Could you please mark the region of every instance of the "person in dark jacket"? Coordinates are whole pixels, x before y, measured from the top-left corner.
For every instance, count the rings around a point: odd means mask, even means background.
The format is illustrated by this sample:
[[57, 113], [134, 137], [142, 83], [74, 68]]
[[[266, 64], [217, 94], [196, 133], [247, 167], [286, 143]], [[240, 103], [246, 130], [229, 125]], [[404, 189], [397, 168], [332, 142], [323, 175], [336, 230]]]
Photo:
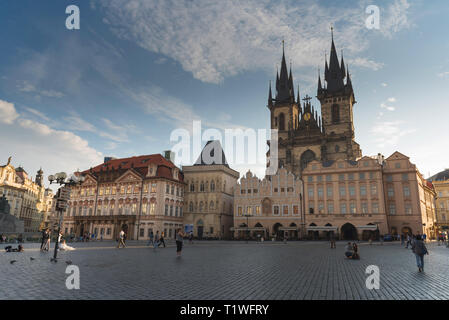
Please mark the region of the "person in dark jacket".
[[429, 254], [427, 249], [422, 239], [421, 235], [417, 235], [415, 240], [412, 243], [412, 250], [415, 255], [418, 269], [419, 273], [424, 271], [424, 256], [425, 254]]

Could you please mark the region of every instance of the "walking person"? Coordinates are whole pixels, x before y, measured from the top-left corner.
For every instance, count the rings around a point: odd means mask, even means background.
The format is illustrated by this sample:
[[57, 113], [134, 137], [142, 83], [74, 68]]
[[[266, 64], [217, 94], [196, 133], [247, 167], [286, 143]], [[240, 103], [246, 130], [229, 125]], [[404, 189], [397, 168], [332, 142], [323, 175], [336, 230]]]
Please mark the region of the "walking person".
[[189, 244], [193, 244], [193, 232], [190, 232], [189, 237]]
[[424, 270], [424, 256], [425, 254], [429, 254], [427, 249], [420, 235], [417, 235], [415, 240], [412, 245], [412, 250], [415, 255], [418, 269], [418, 272], [423, 272]]
[[149, 240], [148, 244], [146, 245], [150, 246], [150, 242], [154, 247], [154, 236], [153, 231], [150, 231]]
[[411, 245], [411, 239], [410, 234], [407, 234], [407, 236], [406, 247], [404, 248], [408, 248], [409, 244]]
[[159, 241], [160, 237], [159, 235], [159, 231], [157, 231], [155, 236], [154, 239], [153, 245], [155, 250], [159, 245]]
[[46, 240], [48, 229], [43, 229], [42, 232], [42, 236], [40, 250], [43, 251], [44, 245], [45, 244], [47, 239]]
[[45, 243], [44, 247], [44, 251], [49, 251], [50, 247], [51, 239], [51, 231], [49, 228], [48, 230]]
[[120, 248], [121, 244], [122, 245], [124, 249], [126, 247], [125, 242], [125, 233], [122, 229], [119, 235], [119, 242], [117, 248]]
[[181, 255], [183, 243], [183, 239], [184, 235], [181, 228], [180, 227], [177, 231], [176, 238], [175, 236], [176, 241], [177, 251], [177, 256], [180, 257]]
[[336, 248], [336, 243], [334, 234], [332, 233], [330, 236], [330, 247], [331, 249]]
[[157, 246], [160, 246], [160, 244], [163, 244], [165, 249], [166, 245], [164, 239], [164, 232], [162, 232], [159, 240], [159, 245]]

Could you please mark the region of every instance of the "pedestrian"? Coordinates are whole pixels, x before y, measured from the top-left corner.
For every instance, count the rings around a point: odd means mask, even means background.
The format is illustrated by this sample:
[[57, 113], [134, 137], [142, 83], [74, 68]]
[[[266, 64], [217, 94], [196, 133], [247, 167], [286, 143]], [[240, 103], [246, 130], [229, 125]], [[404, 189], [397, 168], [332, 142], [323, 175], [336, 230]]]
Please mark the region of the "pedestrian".
[[424, 256], [425, 254], [429, 254], [427, 249], [420, 235], [417, 235], [415, 240], [412, 245], [412, 250], [415, 255], [418, 269], [418, 272], [423, 272], [424, 270]]
[[42, 233], [41, 237], [42, 235], [40, 250], [43, 251], [44, 245], [46, 242], [46, 240], [48, 229], [42, 229]]
[[352, 259], [360, 259], [358, 252], [358, 246], [354, 241], [353, 246], [353, 252]]
[[157, 231], [155, 236], [154, 239], [154, 249], [156, 249], [159, 245], [159, 240], [160, 238], [159, 231]]
[[336, 248], [336, 244], [335, 237], [332, 231], [332, 234], [330, 236], [330, 247], [331, 249]]
[[48, 231], [46, 239], [46, 243], [44, 247], [45, 252], [46, 251], [49, 251], [50, 247], [51, 239], [51, 231], [49, 228]]
[[189, 234], [189, 243], [192, 244], [193, 244], [193, 234], [192, 230]]
[[384, 242], [384, 235], [381, 235], [380, 238], [380, 242], [382, 246]]
[[176, 238], [175, 236], [176, 241], [177, 251], [177, 256], [180, 257], [181, 255], [183, 243], [183, 239], [184, 235], [181, 230], [181, 228], [180, 227], [177, 231]]
[[405, 238], [403, 233], [402, 235], [401, 233], [401, 245], [404, 245], [404, 238]]
[[154, 247], [154, 236], [153, 231], [150, 231], [148, 246], [150, 245], [150, 242]]
[[162, 232], [160, 237], [158, 246], [160, 246], [160, 244], [163, 244], [165, 249], [166, 245], [164, 239], [164, 232]]
[[349, 241], [345, 247], [345, 256], [349, 259], [351, 259], [353, 255], [353, 247]]
[[119, 242], [117, 248], [120, 248], [121, 244], [122, 245], [124, 249], [126, 247], [125, 242], [125, 233], [122, 229], [119, 235]]
[[407, 236], [406, 247], [404, 248], [408, 248], [409, 244], [411, 245], [411, 239], [410, 234], [407, 234]]

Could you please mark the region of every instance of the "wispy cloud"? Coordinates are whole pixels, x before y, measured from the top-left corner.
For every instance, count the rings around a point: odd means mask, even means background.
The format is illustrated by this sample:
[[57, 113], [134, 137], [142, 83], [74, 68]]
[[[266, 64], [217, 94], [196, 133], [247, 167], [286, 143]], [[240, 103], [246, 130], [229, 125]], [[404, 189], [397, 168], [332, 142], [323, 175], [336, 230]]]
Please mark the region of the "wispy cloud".
[[[192, 73], [195, 78], [205, 82], [220, 83], [226, 78], [248, 70], [273, 70], [275, 61], [279, 59], [280, 44], [282, 39], [286, 39], [286, 47], [295, 68], [316, 66], [323, 64], [324, 52], [329, 50], [329, 24], [333, 23], [336, 27], [335, 37], [338, 44], [353, 57], [354, 64], [376, 70], [382, 67], [382, 63], [367, 58], [363, 53], [369, 46], [366, 35], [365, 20], [365, 1], [353, 0], [351, 6], [320, 5], [315, 1], [309, 0], [293, 3], [287, 0], [274, 1], [260, 0], [237, 1], [179, 0], [150, 1], [138, 0], [126, 3], [120, 0], [103, 0], [96, 7], [104, 10], [110, 28], [118, 37], [132, 41], [149, 51], [165, 55], [179, 62], [185, 70]], [[389, 37], [400, 30], [409, 26], [407, 11], [409, 5], [406, 0], [396, 0], [391, 4], [385, 6], [381, 29], [382, 34]]]
[[43, 96], [56, 98], [60, 98], [64, 96], [64, 94], [60, 92], [55, 90], [51, 90], [39, 89], [34, 85], [25, 80], [20, 82], [19, 83], [17, 87], [18, 87], [19, 91], [24, 92], [37, 94], [39, 96]]
[[388, 146], [396, 146], [401, 138], [416, 131], [415, 129], [407, 129], [404, 121], [387, 121], [383, 122], [378, 122], [372, 127], [371, 132], [373, 134], [374, 140], [376, 144], [379, 148], [384, 148]]

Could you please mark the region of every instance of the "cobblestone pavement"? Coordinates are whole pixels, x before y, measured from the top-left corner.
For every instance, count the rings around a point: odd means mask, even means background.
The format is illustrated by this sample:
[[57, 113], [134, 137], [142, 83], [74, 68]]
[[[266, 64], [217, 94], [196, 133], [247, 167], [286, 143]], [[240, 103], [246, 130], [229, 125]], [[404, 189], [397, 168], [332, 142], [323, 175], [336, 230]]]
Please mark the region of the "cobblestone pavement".
[[[449, 274], [448, 267], [449, 249], [436, 243], [428, 244], [430, 255], [425, 257], [425, 273], [418, 273], [414, 255], [398, 243], [372, 244], [359, 243], [361, 260], [345, 260], [344, 255], [344, 242], [339, 242], [336, 249], [330, 249], [327, 242], [290, 242], [286, 244], [279, 242], [254, 243], [215, 241], [196, 242], [192, 244], [185, 243], [182, 257], [177, 258], [174, 243], [168, 244], [167, 248], [150, 249], [142, 242], [129, 242], [126, 249], [116, 249], [114, 242], [77, 243], [71, 244], [78, 250], [59, 253], [59, 263], [50, 263], [53, 252], [41, 253], [38, 249], [38, 244], [25, 244], [26, 251], [22, 253], [6, 253], [0, 244], [0, 262], [0, 299], [186, 299], [218, 299], [229, 300], [262, 299], [266, 300], [289, 299], [297, 300], [320, 299], [352, 300], [357, 299], [405, 300], [424, 299], [449, 299]], [[80, 290], [68, 290], [65, 285], [68, 276], [65, 272], [67, 259], [80, 268]], [[380, 269], [380, 290], [367, 290], [365, 283], [367, 276], [365, 270], [368, 265], [377, 265]], [[9, 262], [16, 259], [14, 265]]]

